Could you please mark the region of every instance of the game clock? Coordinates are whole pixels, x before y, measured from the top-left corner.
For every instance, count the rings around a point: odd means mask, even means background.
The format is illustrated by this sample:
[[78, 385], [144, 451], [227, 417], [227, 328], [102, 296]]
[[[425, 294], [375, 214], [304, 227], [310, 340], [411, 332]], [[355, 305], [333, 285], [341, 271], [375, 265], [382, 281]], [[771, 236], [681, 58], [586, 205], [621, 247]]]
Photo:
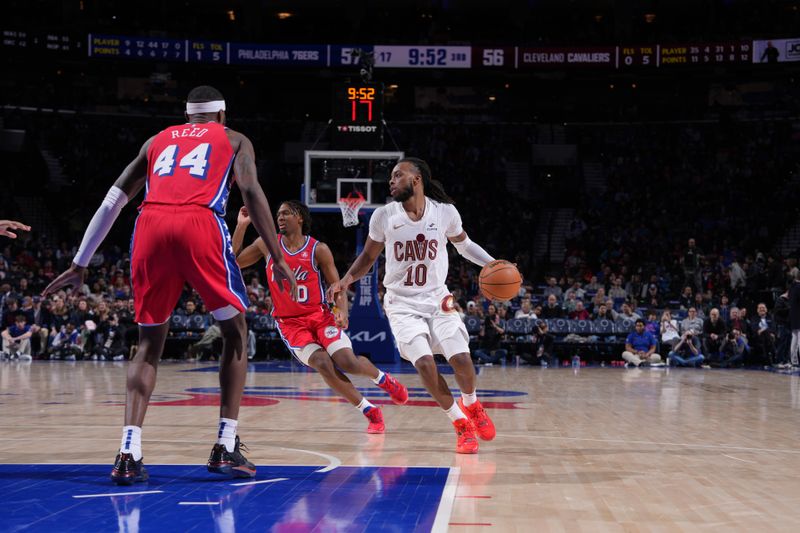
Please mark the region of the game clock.
[[383, 84], [367, 83], [348, 83], [334, 87], [333, 110], [332, 114], [335, 128], [334, 142], [337, 146], [355, 149], [372, 149], [380, 145], [382, 137]]

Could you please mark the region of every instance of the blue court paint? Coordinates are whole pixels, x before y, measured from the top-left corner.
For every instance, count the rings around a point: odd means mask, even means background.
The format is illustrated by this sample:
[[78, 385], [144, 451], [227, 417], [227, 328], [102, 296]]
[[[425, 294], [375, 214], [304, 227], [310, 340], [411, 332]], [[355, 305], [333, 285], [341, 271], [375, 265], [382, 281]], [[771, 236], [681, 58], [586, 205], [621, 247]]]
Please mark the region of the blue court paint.
[[115, 486], [109, 479], [110, 465], [17, 464], [0, 466], [0, 493], [4, 496], [0, 509], [0, 522], [3, 531], [47, 532], [62, 531], [138, 531], [142, 533], [170, 531], [380, 531], [430, 531], [440, 505], [450, 469], [414, 467], [340, 467], [326, 473], [316, 472], [317, 466], [259, 465], [257, 484], [240, 485], [252, 480], [220, 478], [208, 473], [203, 465], [149, 465], [150, 481], [126, 487]]
[[[247, 386], [244, 389], [243, 394], [249, 396], [264, 396], [274, 398], [326, 398], [339, 397], [338, 393], [328, 388], [302, 389], [294, 387]], [[480, 399], [513, 397], [526, 396], [526, 392], [518, 391], [483, 389], [478, 389]], [[374, 398], [389, 398], [389, 394], [376, 387], [355, 387], [365, 397]], [[197, 387], [184, 389], [186, 393], [210, 394], [220, 394], [220, 387]], [[430, 398], [430, 394], [423, 387], [407, 387], [409, 398]], [[451, 393], [459, 398], [461, 393], [460, 389], [451, 388]]]
[[[292, 360], [267, 361], [252, 363], [248, 364], [248, 372], [255, 373], [280, 373], [303, 372], [315, 372], [314, 370], [291, 359]], [[416, 374], [416, 369], [409, 363], [399, 363], [401, 364], [379, 365], [380, 370], [394, 374]], [[219, 371], [219, 364], [214, 364], [210, 366], [179, 371], [183, 372], [211, 372], [215, 373]], [[450, 375], [454, 374], [453, 368], [447, 364], [438, 364], [437, 367], [440, 374], [446, 375]]]

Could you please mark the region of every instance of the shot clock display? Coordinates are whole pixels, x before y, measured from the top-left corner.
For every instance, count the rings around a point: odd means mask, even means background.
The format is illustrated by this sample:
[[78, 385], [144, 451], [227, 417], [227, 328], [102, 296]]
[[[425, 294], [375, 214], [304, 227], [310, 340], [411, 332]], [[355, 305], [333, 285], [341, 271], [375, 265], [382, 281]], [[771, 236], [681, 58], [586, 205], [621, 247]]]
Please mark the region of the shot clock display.
[[333, 102], [333, 117], [335, 130], [334, 141], [337, 145], [350, 148], [372, 148], [380, 144], [382, 137], [383, 88], [382, 84], [360, 83], [349, 83], [335, 86]]

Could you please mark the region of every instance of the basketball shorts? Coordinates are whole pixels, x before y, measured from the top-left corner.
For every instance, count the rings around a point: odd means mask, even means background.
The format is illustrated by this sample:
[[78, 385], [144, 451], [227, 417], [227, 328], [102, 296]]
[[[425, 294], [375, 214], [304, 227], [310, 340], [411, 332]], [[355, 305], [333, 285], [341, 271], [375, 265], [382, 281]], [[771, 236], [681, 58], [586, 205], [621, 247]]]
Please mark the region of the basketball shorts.
[[386, 294], [384, 301], [384, 308], [401, 355], [405, 359], [413, 364], [420, 358], [426, 355], [441, 354], [448, 360], [456, 354], [469, 353], [469, 337], [464, 324], [457, 312], [445, 302], [445, 296], [440, 302], [426, 301], [417, 298]]
[[336, 325], [334, 315], [329, 309], [325, 308], [307, 315], [284, 318], [276, 318], [276, 324], [279, 332], [284, 342], [294, 356], [304, 364], [308, 366], [311, 355], [319, 350], [324, 350], [331, 356], [339, 350], [352, 347], [351, 341], [344, 331]]
[[136, 319], [140, 325], [156, 325], [165, 323], [169, 318], [187, 281], [198, 292], [204, 303], [218, 321], [228, 319], [246, 310], [248, 300], [244, 282], [233, 252], [227, 227], [224, 220], [209, 209], [201, 206], [151, 205], [144, 206], [137, 219], [131, 241], [131, 277]]

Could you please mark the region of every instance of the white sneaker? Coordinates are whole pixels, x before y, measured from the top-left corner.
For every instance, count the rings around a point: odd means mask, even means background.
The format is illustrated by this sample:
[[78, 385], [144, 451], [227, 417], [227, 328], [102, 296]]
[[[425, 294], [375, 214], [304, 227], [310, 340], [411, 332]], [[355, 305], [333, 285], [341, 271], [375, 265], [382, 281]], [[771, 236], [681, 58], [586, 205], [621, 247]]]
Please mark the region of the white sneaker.
[[650, 366], [651, 368], [656, 367], [654, 368], [664, 367], [666, 366], [665, 363], [661, 362], [656, 362], [658, 363], [651, 363]]
[[63, 359], [66, 361], [76, 361], [76, 356], [73, 354], [69, 354]]
[[124, 361], [125, 357], [125, 356], [121, 354], [113, 357], [113, 361]]
[[21, 361], [25, 361], [27, 362], [32, 361], [32, 356], [29, 354], [20, 354], [19, 356], [19, 360]]
[[711, 367], [710, 365], [706, 364], [701, 364], [700, 367], [704, 369], [710, 369]]

